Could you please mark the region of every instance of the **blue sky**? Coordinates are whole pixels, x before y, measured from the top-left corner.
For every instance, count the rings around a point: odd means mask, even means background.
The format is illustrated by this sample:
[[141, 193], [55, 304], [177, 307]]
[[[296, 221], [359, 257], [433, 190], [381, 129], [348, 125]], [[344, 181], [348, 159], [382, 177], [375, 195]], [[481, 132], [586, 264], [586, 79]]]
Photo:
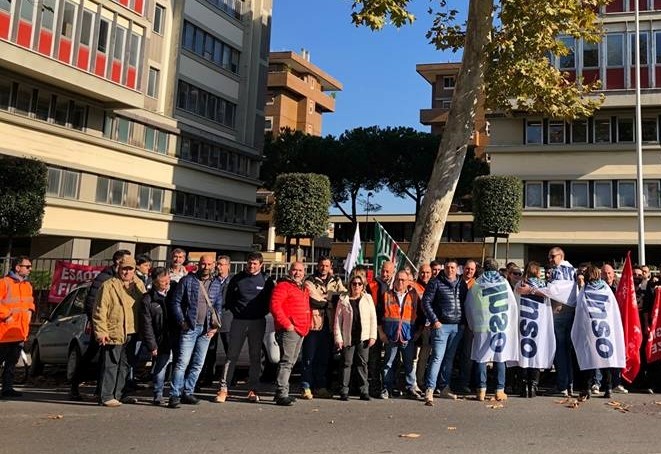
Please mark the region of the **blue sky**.
[[[407, 126], [429, 132], [429, 128], [419, 123], [419, 110], [431, 106], [431, 87], [415, 70], [416, 64], [458, 61], [461, 55], [448, 52], [442, 53], [426, 42], [425, 34], [433, 20], [426, 10], [430, 3], [426, 0], [413, 0], [411, 9], [418, 19], [413, 24], [399, 29], [389, 26], [378, 32], [373, 32], [365, 27], [355, 27], [350, 20], [352, 2], [348, 0], [274, 0], [271, 45], [271, 51], [290, 50], [300, 52], [302, 47], [310, 52], [312, 62], [333, 76], [343, 84], [344, 89], [337, 93], [336, 112], [323, 115], [323, 133], [337, 136], [346, 130], [362, 126]], [[380, 213], [395, 213], [414, 212], [414, 203], [396, 198], [387, 192], [377, 194], [372, 200], [384, 206]]]

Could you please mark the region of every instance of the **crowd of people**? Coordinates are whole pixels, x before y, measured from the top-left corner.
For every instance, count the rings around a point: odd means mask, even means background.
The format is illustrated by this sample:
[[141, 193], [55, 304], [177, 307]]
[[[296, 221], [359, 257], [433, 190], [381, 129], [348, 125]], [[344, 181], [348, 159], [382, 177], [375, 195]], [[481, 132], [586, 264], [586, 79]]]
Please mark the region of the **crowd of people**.
[[[247, 338], [249, 355], [248, 402], [260, 402], [262, 347], [268, 313], [272, 314], [281, 355], [276, 378], [275, 404], [289, 406], [299, 399], [338, 398], [346, 402], [355, 391], [360, 400], [387, 399], [402, 396], [433, 406], [435, 398], [456, 399], [458, 394], [486, 399], [489, 363], [494, 375], [494, 398], [502, 402], [513, 392], [528, 399], [538, 395], [541, 371], [555, 369], [555, 388], [546, 394], [568, 398], [577, 390], [581, 399], [625, 391], [620, 371], [625, 367], [623, 330], [615, 296], [615, 271], [608, 263], [600, 267], [585, 262], [575, 269], [565, 258], [561, 248], [550, 249], [547, 268], [534, 261], [520, 267], [512, 262], [502, 269], [492, 257], [480, 264], [470, 259], [460, 267], [456, 259], [421, 265], [415, 276], [411, 269], [396, 270], [394, 262], [384, 261], [377, 276], [359, 264], [343, 282], [333, 271], [330, 259], [321, 256], [313, 274], [306, 277], [304, 263], [293, 262], [287, 275], [276, 282], [263, 271], [263, 257], [258, 251], [248, 255], [245, 269], [231, 276], [229, 257], [202, 255], [194, 272], [185, 268], [186, 251], [174, 249], [170, 266], [150, 268], [151, 260], [122, 249], [113, 255], [113, 264], [94, 278], [84, 306], [92, 327], [92, 340], [71, 380], [70, 398], [79, 400], [83, 373], [98, 353], [100, 358], [96, 395], [101, 406], [114, 407], [137, 401], [127, 384], [140, 347], [152, 357], [153, 404], [177, 408], [182, 404], [196, 405], [201, 400], [195, 395], [200, 376], [219, 381], [214, 401], [222, 404], [233, 398], [232, 388], [237, 361]], [[29, 279], [31, 263], [27, 256], [14, 259], [11, 272], [0, 281], [0, 362], [4, 361], [2, 397], [21, 397], [13, 387], [13, 368], [26, 335], [34, 307]], [[634, 279], [643, 333], [648, 325], [657, 280], [646, 266], [635, 266]], [[639, 377], [640, 387], [651, 394], [658, 383], [653, 366], [643, 363]], [[301, 358], [301, 393], [290, 393], [290, 374]], [[216, 351], [221, 342], [227, 357], [218, 376], [214, 376]], [[164, 397], [167, 366], [173, 364], [168, 399]], [[219, 329], [227, 322], [231, 313], [230, 331]]]

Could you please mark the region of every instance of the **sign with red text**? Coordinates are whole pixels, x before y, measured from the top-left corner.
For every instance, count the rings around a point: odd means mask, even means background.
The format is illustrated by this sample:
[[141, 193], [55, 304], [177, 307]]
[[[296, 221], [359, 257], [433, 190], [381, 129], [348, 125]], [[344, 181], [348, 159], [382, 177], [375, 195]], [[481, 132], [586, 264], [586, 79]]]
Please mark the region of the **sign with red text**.
[[57, 260], [48, 297], [48, 303], [60, 303], [70, 291], [77, 286], [83, 283], [94, 279], [106, 266], [97, 266], [85, 265]]

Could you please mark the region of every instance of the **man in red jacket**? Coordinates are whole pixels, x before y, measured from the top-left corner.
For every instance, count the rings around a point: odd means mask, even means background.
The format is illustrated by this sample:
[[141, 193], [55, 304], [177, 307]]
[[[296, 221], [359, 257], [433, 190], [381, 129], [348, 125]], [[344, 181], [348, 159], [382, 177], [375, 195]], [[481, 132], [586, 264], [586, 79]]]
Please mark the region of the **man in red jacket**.
[[277, 340], [280, 346], [281, 354], [277, 378], [277, 386], [275, 396], [276, 405], [291, 406], [295, 400], [289, 396], [289, 380], [292, 369], [299, 355], [304, 338], [310, 330], [311, 316], [309, 301], [309, 293], [304, 284], [305, 271], [303, 263], [295, 262], [290, 266], [289, 275], [278, 282], [273, 291], [270, 305], [270, 309], [274, 319]]

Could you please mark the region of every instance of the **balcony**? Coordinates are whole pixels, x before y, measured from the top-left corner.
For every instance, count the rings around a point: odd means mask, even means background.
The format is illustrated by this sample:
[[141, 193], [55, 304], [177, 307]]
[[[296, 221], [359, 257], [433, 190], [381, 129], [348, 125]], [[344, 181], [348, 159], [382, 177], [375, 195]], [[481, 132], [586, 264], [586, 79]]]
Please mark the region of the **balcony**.
[[446, 123], [448, 118], [449, 109], [439, 108], [433, 108], [429, 109], [420, 109], [420, 122], [425, 125], [438, 125]]
[[280, 72], [269, 72], [268, 77], [268, 87], [273, 88], [282, 88], [293, 92], [301, 96], [309, 99], [315, 102], [317, 106], [321, 108], [323, 112], [335, 112], [335, 99], [325, 94], [321, 91], [313, 89], [303, 80], [289, 72], [282, 71]]

